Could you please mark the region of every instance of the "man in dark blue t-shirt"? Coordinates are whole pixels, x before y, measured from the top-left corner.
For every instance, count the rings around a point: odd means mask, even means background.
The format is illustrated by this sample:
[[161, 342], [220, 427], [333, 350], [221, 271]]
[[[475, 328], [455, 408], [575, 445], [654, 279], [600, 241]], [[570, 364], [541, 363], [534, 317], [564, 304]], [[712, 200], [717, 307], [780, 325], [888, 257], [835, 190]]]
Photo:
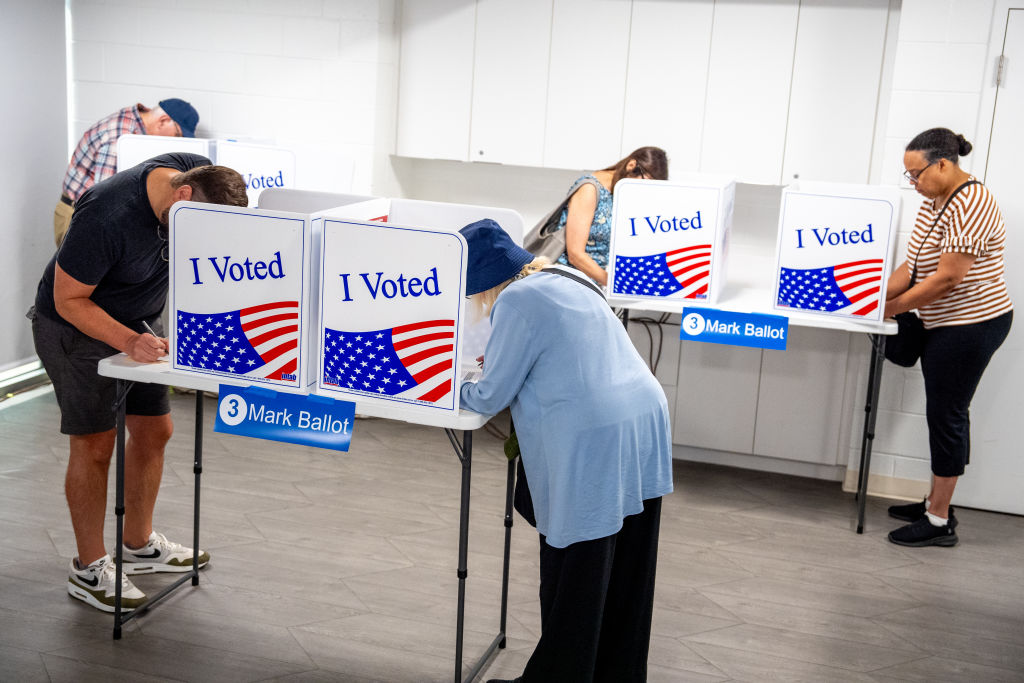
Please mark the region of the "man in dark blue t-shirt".
[[[248, 205], [244, 179], [233, 169], [211, 165], [209, 159], [195, 154], [171, 153], [155, 157], [93, 186], [80, 197], [64, 242], [43, 272], [32, 317], [36, 351], [50, 377], [61, 412], [61, 432], [70, 435], [70, 452], [65, 489], [78, 549], [69, 571], [68, 593], [101, 610], [113, 612], [115, 571], [103, 539], [108, 472], [115, 439], [113, 405], [116, 380], [97, 375], [97, 361], [121, 351], [140, 362], [154, 362], [167, 353], [167, 340], [146, 330], [162, 327], [159, 317], [166, 301], [168, 286], [167, 242], [169, 208], [179, 200], [243, 206]], [[125, 471], [124, 574], [190, 571], [193, 551], [152, 530], [152, 515], [162, 474], [164, 449], [173, 429], [166, 386], [135, 383], [126, 398], [127, 441]], [[145, 595], [124, 578], [121, 605], [131, 610], [145, 602]], [[200, 567], [210, 561], [207, 553], [198, 551]]]

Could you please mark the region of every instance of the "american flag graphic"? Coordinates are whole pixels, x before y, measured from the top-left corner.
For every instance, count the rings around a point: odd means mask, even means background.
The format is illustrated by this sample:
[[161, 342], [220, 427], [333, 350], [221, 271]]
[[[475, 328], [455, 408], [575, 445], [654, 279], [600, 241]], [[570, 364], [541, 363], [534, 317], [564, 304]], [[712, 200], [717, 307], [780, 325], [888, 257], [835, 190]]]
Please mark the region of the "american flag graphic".
[[350, 332], [325, 328], [323, 381], [326, 385], [337, 386], [356, 392], [428, 402], [439, 402], [452, 392], [454, 376], [455, 323], [450, 320], [432, 320], [403, 325], [388, 329]]
[[656, 296], [668, 296], [683, 291], [682, 298], [691, 299], [703, 299], [707, 297], [712, 249], [711, 244], [701, 244], [646, 256], [616, 256], [614, 273], [613, 294]]
[[782, 267], [779, 287], [778, 304], [787, 307], [857, 316], [866, 316], [877, 309], [883, 266], [883, 259], [868, 259], [831, 266], [809, 269], [793, 269]]
[[282, 301], [259, 305], [222, 313], [195, 313], [179, 310], [177, 316], [177, 365], [256, 378], [293, 380], [298, 365], [299, 309], [297, 301]]

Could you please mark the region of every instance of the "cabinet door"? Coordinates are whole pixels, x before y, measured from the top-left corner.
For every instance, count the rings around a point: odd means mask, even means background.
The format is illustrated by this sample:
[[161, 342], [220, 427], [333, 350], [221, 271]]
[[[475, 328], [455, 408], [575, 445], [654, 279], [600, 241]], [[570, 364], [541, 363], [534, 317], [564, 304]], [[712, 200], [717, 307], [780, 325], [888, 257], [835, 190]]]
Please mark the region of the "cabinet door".
[[888, 18], [889, 0], [863, 0], [854, 4], [844, 0], [803, 0], [800, 7], [783, 172], [783, 183], [798, 177], [809, 180], [861, 183], [868, 183]]
[[543, 161], [545, 112], [551, 33], [552, 0], [480, 0], [477, 4], [475, 66], [473, 81], [472, 114], [469, 160], [529, 166], [541, 166]]
[[672, 172], [698, 172], [714, 0], [680, 3], [661, 0], [633, 0], [622, 141], [619, 157], [624, 157], [638, 147], [649, 145], [661, 147], [667, 151]]
[[754, 454], [826, 465], [838, 465], [838, 450], [850, 340], [850, 332], [791, 326], [786, 351], [765, 351], [760, 376], [754, 446]]
[[700, 171], [733, 174], [741, 182], [779, 184], [781, 174], [798, 13], [798, 0], [776, 0], [772, 2], [716, 2], [714, 13]]
[[431, 2], [404, 2], [402, 7], [396, 154], [404, 156], [467, 161], [468, 155], [474, 49], [475, 3], [462, 0], [431, 0]]
[[675, 404], [673, 410], [673, 443], [748, 454], [753, 451], [755, 421], [757, 410], [759, 374], [763, 352], [758, 349], [685, 341], [681, 345]]
[[554, 0], [544, 150], [544, 165], [549, 167], [579, 169], [601, 169], [618, 160], [621, 143], [625, 86], [629, 39], [630, 3], [619, 0]]

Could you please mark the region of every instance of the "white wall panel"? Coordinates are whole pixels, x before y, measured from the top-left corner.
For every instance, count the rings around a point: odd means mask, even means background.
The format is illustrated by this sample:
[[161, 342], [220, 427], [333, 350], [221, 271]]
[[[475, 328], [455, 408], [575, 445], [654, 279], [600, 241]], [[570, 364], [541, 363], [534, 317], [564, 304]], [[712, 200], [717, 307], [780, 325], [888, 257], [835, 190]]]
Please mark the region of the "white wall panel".
[[401, 23], [402, 38], [399, 79], [397, 154], [402, 155], [429, 158], [464, 160], [468, 159], [475, 25], [475, 4], [464, 0], [438, 0], [430, 2], [404, 2]]
[[642, 145], [660, 146], [668, 152], [673, 172], [698, 171], [714, 4], [712, 0], [693, 2], [666, 2], [662, 0], [633, 0], [628, 66], [620, 158]]
[[630, 18], [630, 3], [619, 0], [554, 0], [546, 124], [544, 166], [559, 168], [602, 168], [618, 160], [621, 143]]
[[5, 105], [0, 108], [0, 125], [7, 134], [0, 138], [0, 180], [5, 192], [4, 208], [0, 215], [0, 236], [5, 247], [0, 254], [0, 270], [4, 277], [0, 295], [0, 370], [34, 359], [35, 355], [30, 326], [24, 315], [34, 300], [38, 283], [47, 262], [54, 252], [52, 219], [67, 161], [67, 113], [63, 0], [41, 0], [34, 2], [4, 1], [0, 5], [0, 85], [5, 93]]
[[740, 182], [779, 184], [781, 174], [798, 12], [798, 0], [776, 0], [759, 2], [719, 1], [715, 5], [700, 171], [716, 173], [734, 173]]
[[469, 160], [539, 167], [543, 163], [544, 133], [551, 34], [552, 0], [480, 0], [477, 5], [475, 54]]
[[855, 4], [844, 0], [803, 0], [800, 5], [782, 178], [785, 183], [795, 178], [839, 182], [864, 183], [869, 181], [870, 164], [888, 17], [889, 0], [863, 0]]

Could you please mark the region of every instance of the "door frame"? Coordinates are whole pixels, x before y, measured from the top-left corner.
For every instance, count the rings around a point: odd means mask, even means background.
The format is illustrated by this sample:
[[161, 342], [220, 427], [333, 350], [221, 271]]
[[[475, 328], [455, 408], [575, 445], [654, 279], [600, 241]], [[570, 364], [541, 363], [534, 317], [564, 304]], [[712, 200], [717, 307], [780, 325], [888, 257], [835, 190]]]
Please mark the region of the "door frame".
[[[996, 83], [999, 56], [1002, 54], [1011, 10], [1024, 10], [1024, 0], [996, 0], [994, 8], [985, 63], [986, 67], [980, 101], [975, 150], [976, 156], [972, 165], [977, 171], [983, 182], [987, 181], [987, 169], [998, 90]], [[1009, 68], [1024, 71], [1024, 65], [1015, 65]]]

